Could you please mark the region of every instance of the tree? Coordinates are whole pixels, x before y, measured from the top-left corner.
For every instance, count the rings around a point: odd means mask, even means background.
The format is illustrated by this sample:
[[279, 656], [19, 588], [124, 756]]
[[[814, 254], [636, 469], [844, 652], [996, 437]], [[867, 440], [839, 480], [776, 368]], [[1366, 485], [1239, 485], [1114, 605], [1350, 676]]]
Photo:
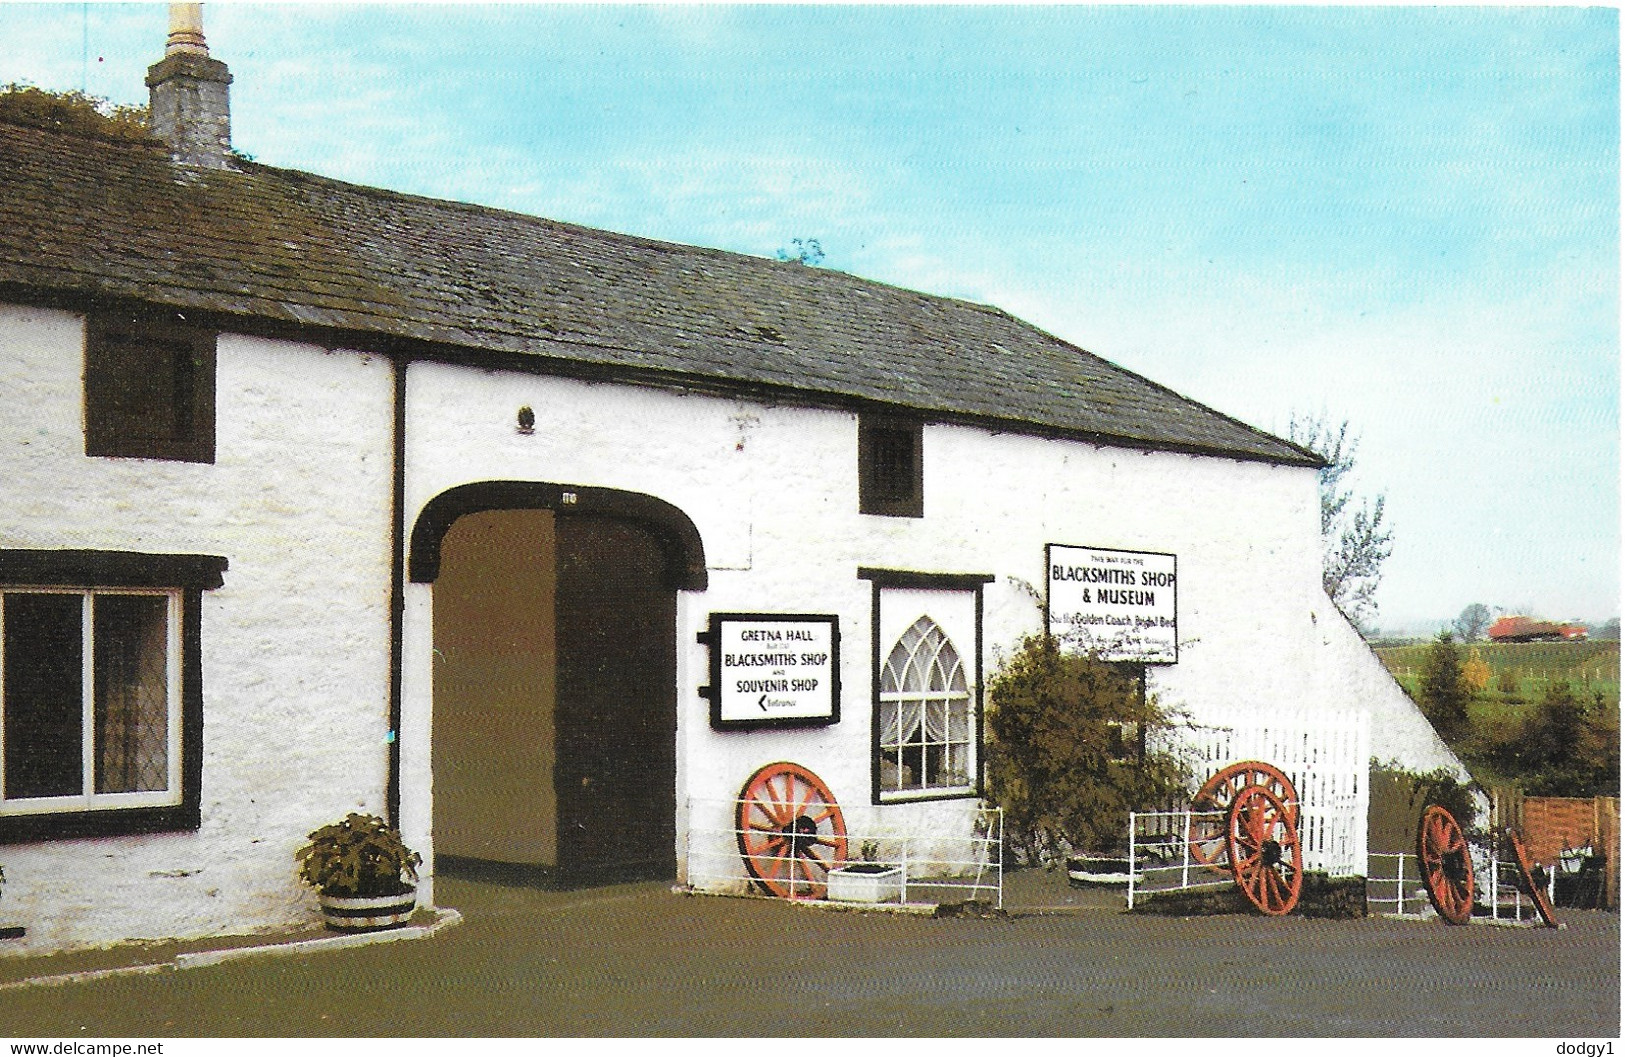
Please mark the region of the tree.
[[1459, 652], [1450, 631], [1441, 631], [1428, 649], [1418, 690], [1418, 703], [1424, 714], [1443, 738], [1452, 743], [1466, 733], [1468, 725], [1467, 705], [1473, 694], [1464, 674]]
[[1463, 643], [1472, 642], [1482, 638], [1491, 622], [1492, 614], [1489, 608], [1481, 603], [1473, 603], [1465, 607], [1452, 626], [1455, 633]]
[[779, 261], [796, 263], [809, 266], [816, 266], [822, 263], [825, 256], [820, 240], [795, 238], [790, 241], [793, 249], [779, 248], [776, 252], [776, 257]]
[[991, 797], [1004, 809], [1006, 842], [1028, 863], [1052, 860], [1069, 853], [1111, 852], [1125, 846], [1129, 811], [1188, 797], [1188, 772], [1164, 735], [1174, 718], [1153, 699], [1142, 696], [1137, 676], [1094, 655], [1065, 652], [1054, 637], [1037, 635], [1025, 638], [1016, 653], [1005, 660], [989, 684], [987, 779]]
[[1288, 439], [1320, 455], [1327, 463], [1319, 472], [1324, 589], [1327, 595], [1354, 624], [1364, 630], [1376, 613], [1375, 593], [1381, 581], [1382, 566], [1392, 552], [1392, 530], [1384, 523], [1385, 495], [1358, 499], [1344, 480], [1354, 468], [1358, 437], [1350, 437], [1347, 419], [1334, 430], [1321, 418], [1294, 415], [1289, 423]]
[[1474, 648], [1470, 652], [1468, 658], [1462, 667], [1463, 677], [1471, 692], [1475, 694], [1487, 689], [1493, 673], [1491, 668], [1481, 655], [1478, 649]]

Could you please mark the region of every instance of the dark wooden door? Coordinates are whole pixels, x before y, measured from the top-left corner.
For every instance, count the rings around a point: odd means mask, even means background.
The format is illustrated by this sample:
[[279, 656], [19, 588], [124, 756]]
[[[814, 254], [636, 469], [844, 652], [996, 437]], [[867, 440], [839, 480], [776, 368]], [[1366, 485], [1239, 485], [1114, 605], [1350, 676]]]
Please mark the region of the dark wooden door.
[[655, 536], [632, 524], [604, 518], [560, 515], [556, 523], [557, 557], [556, 602], [557, 669], [555, 790], [557, 795], [559, 869], [568, 880], [675, 876], [675, 769], [676, 739], [675, 666], [675, 590], [667, 585], [665, 554]]

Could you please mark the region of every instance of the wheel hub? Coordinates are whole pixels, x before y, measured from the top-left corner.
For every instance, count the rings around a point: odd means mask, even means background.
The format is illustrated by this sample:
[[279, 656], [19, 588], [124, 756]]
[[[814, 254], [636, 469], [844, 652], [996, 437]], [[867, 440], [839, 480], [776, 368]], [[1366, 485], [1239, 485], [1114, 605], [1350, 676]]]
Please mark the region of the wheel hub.
[[808, 853], [809, 849], [813, 847], [818, 835], [818, 826], [809, 816], [802, 814], [785, 826], [782, 832], [789, 842], [792, 854], [800, 856]]

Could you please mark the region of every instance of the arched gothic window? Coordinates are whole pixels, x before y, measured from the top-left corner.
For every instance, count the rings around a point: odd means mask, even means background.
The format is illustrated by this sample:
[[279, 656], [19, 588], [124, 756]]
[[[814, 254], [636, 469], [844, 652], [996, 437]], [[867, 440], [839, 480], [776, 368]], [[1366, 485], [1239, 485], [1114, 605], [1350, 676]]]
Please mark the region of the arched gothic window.
[[920, 616], [893, 646], [881, 673], [879, 711], [880, 793], [965, 792], [974, 787], [973, 739], [971, 697], [960, 655], [945, 633], [930, 617]]

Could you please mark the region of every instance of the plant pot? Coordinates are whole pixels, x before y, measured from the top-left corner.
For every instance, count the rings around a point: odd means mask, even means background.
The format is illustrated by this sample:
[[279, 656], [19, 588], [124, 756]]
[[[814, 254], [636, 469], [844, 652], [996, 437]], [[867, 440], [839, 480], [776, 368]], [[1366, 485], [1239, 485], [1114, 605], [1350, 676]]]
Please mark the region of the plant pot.
[[372, 931], [400, 927], [407, 923], [416, 909], [416, 889], [412, 886], [405, 893], [383, 896], [357, 896], [335, 895], [324, 892], [318, 893], [324, 921], [329, 928], [349, 932]]
[[874, 903], [897, 901], [901, 899], [903, 888], [903, 872], [900, 866], [871, 863], [861, 863], [832, 870], [827, 875], [827, 898], [836, 901]]
[[1069, 880], [1074, 885], [1126, 885], [1129, 880], [1129, 861], [1122, 857], [1070, 857], [1066, 862]]

